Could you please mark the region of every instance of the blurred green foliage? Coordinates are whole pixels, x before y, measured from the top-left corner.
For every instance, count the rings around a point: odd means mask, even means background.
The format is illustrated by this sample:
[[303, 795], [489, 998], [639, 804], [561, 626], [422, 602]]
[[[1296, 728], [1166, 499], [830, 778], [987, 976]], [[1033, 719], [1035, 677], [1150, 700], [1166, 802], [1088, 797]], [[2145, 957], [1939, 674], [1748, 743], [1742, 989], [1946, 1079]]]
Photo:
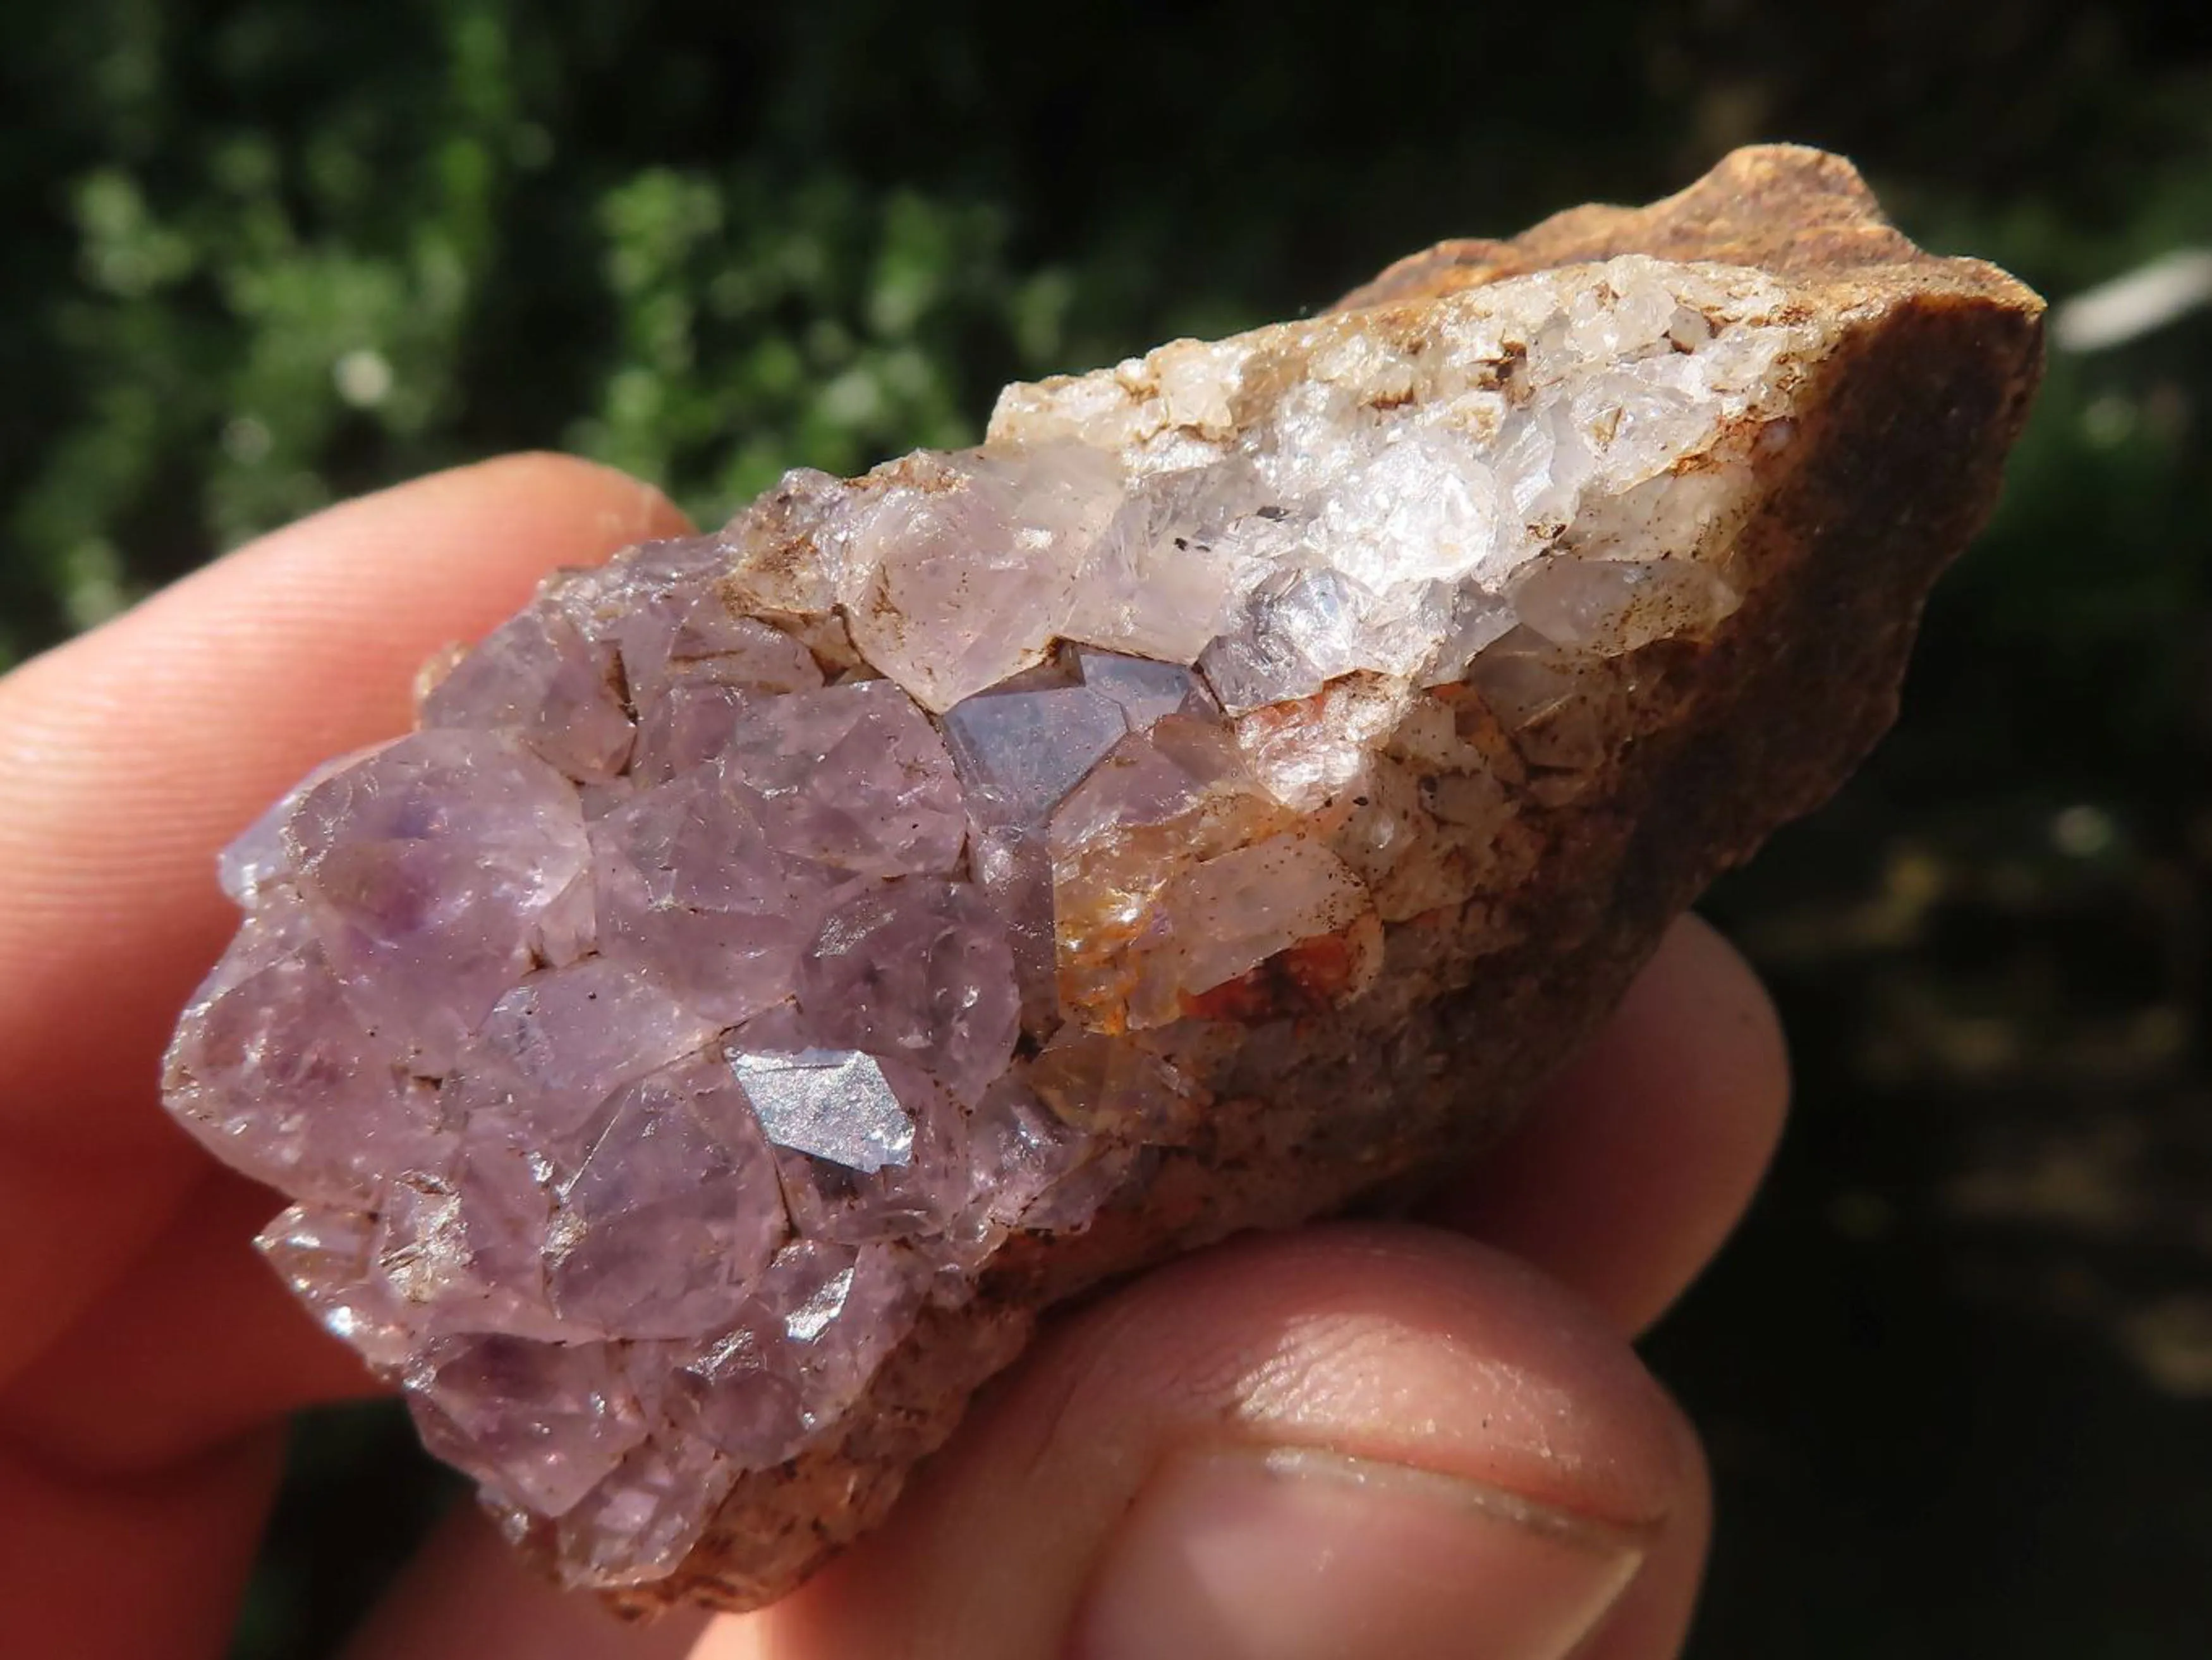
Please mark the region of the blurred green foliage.
[[[574, 448], [656, 479], [703, 520], [720, 517], [794, 462], [850, 471], [902, 447], [970, 438], [998, 383], [1319, 305], [1391, 257], [1445, 234], [1504, 232], [1575, 200], [1646, 198], [1686, 182], [1732, 143], [1788, 137], [1854, 154], [1906, 228], [1933, 247], [1994, 257], [2058, 297], [2212, 237], [2212, 21], [2145, 0], [1938, 9], [1906, 0], [1789, 9], [1745, 0], [1598, 0], [1574, 8], [1068, 8], [858, 0], [809, 9], [645, 0], [81, 0], [0, 10], [0, 197], [12, 229], [0, 279], [0, 664], [49, 643], [245, 538], [335, 498], [434, 467], [526, 445]], [[2196, 1656], [2212, 1612], [2212, 1323], [2205, 912], [2212, 891], [2212, 324], [2202, 313], [2112, 351], [2057, 360], [1995, 526], [1936, 599], [1899, 733], [1859, 781], [1715, 899], [1778, 985], [1798, 1049], [1803, 1122], [1741, 1244], [1660, 1335], [1654, 1353], [1712, 1435], [1724, 1519], [1699, 1654]], [[440, 1487], [374, 1414], [308, 1432], [240, 1646], [252, 1657], [323, 1652], [392, 1561]]]

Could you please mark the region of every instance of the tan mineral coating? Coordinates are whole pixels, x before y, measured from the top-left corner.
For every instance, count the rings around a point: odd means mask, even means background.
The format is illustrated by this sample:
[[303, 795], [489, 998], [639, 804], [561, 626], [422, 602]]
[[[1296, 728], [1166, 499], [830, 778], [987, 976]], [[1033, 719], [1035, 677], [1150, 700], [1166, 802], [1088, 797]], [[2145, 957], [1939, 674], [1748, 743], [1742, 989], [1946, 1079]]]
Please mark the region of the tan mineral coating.
[[[1832, 793], [1888, 726], [1925, 593], [1986, 517], [2041, 369], [2041, 301], [1987, 264], [1927, 256], [1891, 228], [1848, 162], [1808, 149], [1740, 149], [1686, 192], [1646, 208], [1577, 207], [1507, 241], [1452, 241], [1401, 262], [1339, 304], [1378, 336], [1417, 337], [1427, 300], [1508, 277], [1626, 253], [1759, 267], [1784, 283], [1830, 341], [1795, 398], [1793, 441], [1761, 457], [1759, 502], [1737, 534], [1730, 578], [1751, 572], [1741, 606], [1703, 639], [1668, 639], [1583, 673], [1577, 702], [1608, 708], [1613, 727], [1592, 782], [1567, 793], [1546, 788], [1546, 745], [1573, 741], [1550, 717], [1516, 723], [1494, 663], [1415, 703], [1385, 749], [1395, 776], [1433, 804], [1505, 791], [1516, 809], [1503, 838], [1439, 849], [1473, 898], [1431, 909], [1380, 892], [1382, 969], [1370, 990], [1338, 1006], [1348, 974], [1369, 977], [1371, 933], [1330, 953], [1289, 951], [1194, 1012], [1270, 1030], [1215, 1071], [1195, 1136], [1133, 1179], [1085, 1233], [1010, 1239], [962, 1310], [932, 1309], [877, 1377], [842, 1436], [739, 1483], [675, 1576], [608, 1599], [631, 1614], [688, 1599], [737, 1610], [776, 1600], [885, 1516], [912, 1466], [950, 1436], [974, 1387], [1018, 1353], [1038, 1312], [1061, 1299], [1241, 1230], [1403, 1202], [1431, 1172], [1496, 1139], [1535, 1087], [1607, 1014], [1668, 923], [1719, 873]], [[1400, 805], [1435, 834], [1449, 830], [1448, 813]], [[1358, 696], [1357, 684], [1337, 683], [1322, 696]]]

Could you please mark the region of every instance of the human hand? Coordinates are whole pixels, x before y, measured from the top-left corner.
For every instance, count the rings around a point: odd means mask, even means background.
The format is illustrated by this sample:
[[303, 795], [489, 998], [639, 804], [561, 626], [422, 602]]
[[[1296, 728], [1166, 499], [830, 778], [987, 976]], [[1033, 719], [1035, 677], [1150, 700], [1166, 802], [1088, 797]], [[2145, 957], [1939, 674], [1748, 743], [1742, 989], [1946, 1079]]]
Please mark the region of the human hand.
[[[1510, 1142], [1448, 1187], [1425, 1225], [1328, 1225], [1235, 1242], [1161, 1271], [1056, 1323], [917, 1477], [890, 1523], [771, 1611], [629, 1628], [530, 1578], [471, 1516], [449, 1525], [359, 1636], [357, 1660], [573, 1660], [694, 1654], [696, 1660], [1005, 1660], [1452, 1656], [1463, 1660], [1657, 1660], [1680, 1647], [1705, 1544], [1708, 1500], [1696, 1438], [1627, 1346], [1705, 1263], [1755, 1187], [1779, 1127], [1787, 1083], [1773, 1013], [1741, 962], [1701, 923], [1678, 924], [1610, 1025]], [[441, 475], [333, 509], [246, 548], [0, 681], [0, 863], [12, 878], [0, 943], [0, 1647], [16, 1660], [220, 1653], [278, 1474], [284, 1413], [378, 1387], [255, 1258], [250, 1237], [281, 1201], [215, 1165], [158, 1110], [157, 1060], [176, 1012], [235, 924], [213, 880], [214, 850], [316, 762], [405, 728], [414, 666], [447, 640], [482, 635], [519, 605], [543, 572], [686, 527], [665, 499], [633, 480], [575, 461], [532, 455]]]

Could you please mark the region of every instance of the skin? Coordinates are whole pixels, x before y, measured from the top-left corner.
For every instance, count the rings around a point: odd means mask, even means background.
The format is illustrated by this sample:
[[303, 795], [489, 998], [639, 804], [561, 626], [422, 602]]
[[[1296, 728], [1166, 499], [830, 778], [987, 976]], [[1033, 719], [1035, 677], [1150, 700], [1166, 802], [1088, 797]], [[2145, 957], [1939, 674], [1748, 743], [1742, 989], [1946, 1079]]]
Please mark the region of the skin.
[[[1449, 1184], [1423, 1225], [1323, 1226], [1233, 1243], [1159, 1272], [1060, 1322], [979, 1403], [948, 1450], [922, 1470], [891, 1523], [771, 1611], [629, 1628], [528, 1577], [470, 1514], [455, 1517], [357, 1638], [354, 1660], [697, 1655], [699, 1660], [856, 1660], [860, 1657], [1114, 1660], [1179, 1591], [1164, 1575], [1212, 1546], [1185, 1529], [1195, 1492], [1262, 1558], [1279, 1484], [1244, 1480], [1260, 1467], [1356, 1472], [1360, 1483], [1303, 1484], [1302, 1538], [1341, 1525], [1349, 1561], [1370, 1495], [1398, 1496], [1399, 1554], [1482, 1571], [1489, 1535], [1429, 1494], [1504, 1495], [1624, 1555], [1633, 1576], [1572, 1652], [1581, 1660], [1655, 1660], [1679, 1651], [1709, 1526], [1697, 1439], [1629, 1347], [1717, 1250], [1754, 1189], [1779, 1131], [1788, 1086], [1773, 1012], [1741, 959], [1701, 923], [1678, 924], [1610, 1025], [1508, 1146]], [[0, 935], [0, 1620], [20, 1660], [220, 1654], [278, 1476], [283, 1414], [377, 1386], [294, 1305], [248, 1243], [279, 1201], [218, 1167], [163, 1117], [154, 1083], [173, 1018], [235, 925], [213, 881], [214, 851], [318, 760], [406, 728], [413, 669], [443, 643], [478, 636], [519, 606], [544, 572], [688, 527], [663, 497], [624, 476], [561, 457], [523, 455], [437, 476], [334, 508], [242, 550], [0, 680], [0, 866], [12, 874]], [[1510, 1634], [1514, 1576], [1501, 1569], [1497, 1654], [1537, 1654]]]

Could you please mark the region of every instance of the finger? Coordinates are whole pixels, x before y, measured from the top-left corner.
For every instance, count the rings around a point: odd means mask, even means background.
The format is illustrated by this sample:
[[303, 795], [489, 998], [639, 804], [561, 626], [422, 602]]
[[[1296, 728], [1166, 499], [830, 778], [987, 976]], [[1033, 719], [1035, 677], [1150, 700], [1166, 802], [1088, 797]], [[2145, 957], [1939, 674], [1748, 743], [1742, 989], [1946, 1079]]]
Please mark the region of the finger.
[[624, 1623], [587, 1594], [564, 1591], [532, 1571], [495, 1531], [474, 1503], [464, 1502], [441, 1523], [345, 1650], [345, 1660], [684, 1660], [708, 1621], [703, 1610], [678, 1609], [647, 1624]]
[[1606, 1311], [1623, 1331], [1639, 1332], [1657, 1317], [1705, 1267], [1742, 1214], [1771, 1159], [1785, 1116], [1790, 1086], [1785, 1045], [1772, 1004], [1748, 965], [1722, 937], [1696, 917], [1684, 917], [1668, 933], [1656, 954], [1593, 1043], [1544, 1094], [1511, 1138], [1481, 1158], [1425, 1213], [1428, 1219], [1466, 1231], [1536, 1264]]
[[337, 1401], [382, 1392], [354, 1350], [313, 1323], [252, 1245], [253, 1236], [283, 1203], [277, 1195], [245, 1179], [218, 1171], [193, 1188], [173, 1224], [52, 1344], [0, 1392], [0, 1420], [18, 1441], [70, 1468], [104, 1478], [158, 1469], [206, 1447], [230, 1440], [307, 1401]]
[[142, 1660], [151, 1654], [182, 1660], [220, 1655], [228, 1647], [238, 1601], [282, 1464], [283, 1433], [272, 1426], [158, 1472], [87, 1481], [82, 1471], [53, 1465], [14, 1444], [0, 1444], [0, 1620], [9, 1660]]
[[234, 924], [211, 873], [216, 849], [318, 760], [404, 728], [414, 666], [446, 641], [482, 633], [516, 607], [549, 567], [595, 562], [623, 544], [679, 530], [683, 521], [658, 493], [619, 474], [562, 458], [529, 455], [450, 472], [330, 510], [245, 549], [0, 681], [0, 857], [11, 873], [13, 902], [0, 915], [0, 1049], [10, 1072], [0, 1134], [0, 1377], [81, 1314], [90, 1294], [145, 1251], [207, 1162], [161, 1117], [153, 1097], [158, 1056], [177, 1010]]
[[922, 1471], [889, 1524], [775, 1608], [711, 1627], [696, 1660], [1121, 1660], [1122, 1656], [1204, 1655], [1220, 1660], [1388, 1654], [1398, 1660], [1556, 1660], [1590, 1643], [1608, 1660], [1657, 1660], [1678, 1647], [1704, 1546], [1705, 1501], [1699, 1455], [1683, 1421], [1605, 1320], [1530, 1268], [1470, 1242], [1427, 1229], [1339, 1226], [1240, 1243], [1167, 1269], [1066, 1323], [981, 1402], [948, 1452]]
[[148, 1131], [149, 1120], [88, 1125], [75, 1102], [112, 1091], [143, 1095], [176, 1004], [233, 921], [213, 885], [213, 852], [315, 762], [406, 727], [413, 671], [440, 644], [482, 633], [518, 607], [551, 565], [597, 561], [623, 544], [676, 530], [680, 522], [659, 493], [620, 474], [561, 457], [523, 456], [450, 472], [339, 507], [267, 538], [164, 592], [109, 625], [31, 662], [0, 684], [0, 842], [16, 900], [0, 921], [0, 1047], [21, 1058], [9, 1117], [131, 1138]]

